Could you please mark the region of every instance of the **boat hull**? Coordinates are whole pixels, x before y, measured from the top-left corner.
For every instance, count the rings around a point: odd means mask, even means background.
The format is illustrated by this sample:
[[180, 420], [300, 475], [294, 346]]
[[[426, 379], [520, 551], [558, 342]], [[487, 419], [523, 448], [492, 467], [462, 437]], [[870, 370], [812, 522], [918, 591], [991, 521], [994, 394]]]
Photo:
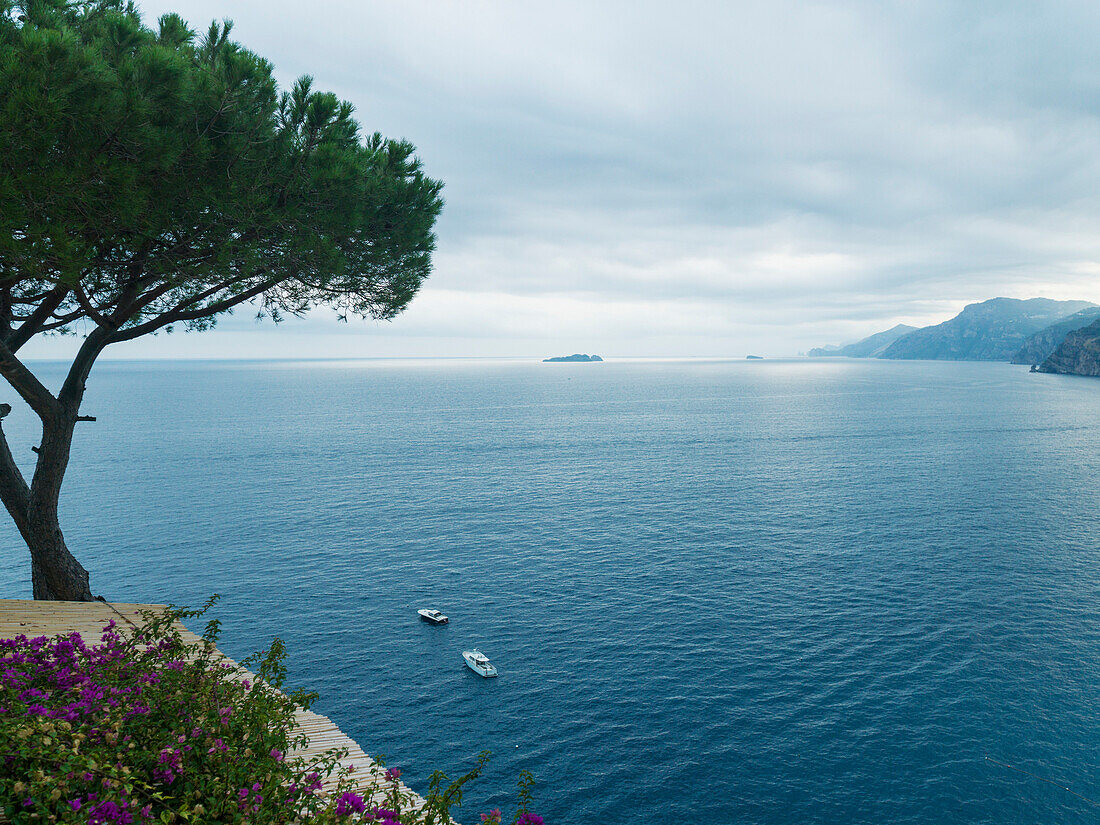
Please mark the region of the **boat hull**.
[[484, 678], [492, 678], [498, 675], [495, 667], [482, 657], [482, 663], [475, 657], [481, 655], [476, 652], [463, 652], [463, 658], [467, 667]]

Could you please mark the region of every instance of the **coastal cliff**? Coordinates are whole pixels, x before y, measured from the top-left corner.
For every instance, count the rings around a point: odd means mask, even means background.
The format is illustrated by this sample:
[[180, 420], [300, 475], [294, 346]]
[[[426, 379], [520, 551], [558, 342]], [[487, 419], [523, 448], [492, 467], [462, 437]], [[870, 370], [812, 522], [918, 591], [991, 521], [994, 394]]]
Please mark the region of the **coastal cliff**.
[[1100, 376], [1100, 318], [1086, 327], [1070, 332], [1059, 346], [1038, 368], [1038, 372], [1091, 376]]
[[1100, 307], [1090, 307], [1074, 314], [1031, 335], [1011, 359], [1013, 364], [1041, 364], [1053, 354], [1069, 333], [1081, 329], [1100, 317]]

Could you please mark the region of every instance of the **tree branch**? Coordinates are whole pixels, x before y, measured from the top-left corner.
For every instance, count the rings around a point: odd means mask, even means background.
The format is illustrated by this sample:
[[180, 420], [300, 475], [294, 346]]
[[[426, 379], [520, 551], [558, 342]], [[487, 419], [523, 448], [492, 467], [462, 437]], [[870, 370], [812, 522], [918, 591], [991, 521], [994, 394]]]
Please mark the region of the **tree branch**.
[[49, 391], [17, 358], [4, 342], [0, 342], [0, 373], [43, 421], [53, 417], [58, 411], [58, 401]]
[[277, 285], [283, 279], [274, 278], [262, 282], [251, 288], [230, 298], [190, 311], [182, 311], [179, 306], [145, 323], [119, 331], [111, 337], [111, 343], [130, 340], [155, 331], [171, 324], [213, 316], [246, 302]]
[[72, 416], [75, 423], [85, 388], [85, 383], [96, 358], [111, 341], [116, 327], [110, 325], [99, 326], [88, 335], [75, 356], [57, 399], [65, 413]]
[[8, 336], [5, 342], [12, 355], [16, 352], [32, 337], [41, 330], [55, 310], [62, 304], [69, 291], [69, 287], [59, 283], [48, 292], [34, 310], [18, 328]]
[[[30, 494], [29, 488], [11, 453], [5, 434], [0, 427], [0, 498], [22, 532], [26, 529], [26, 514], [29, 506]], [[0, 419], [11, 411], [10, 405], [0, 403]]]
[[109, 325], [108, 319], [102, 315], [100, 311], [95, 308], [82, 286], [78, 285], [74, 290], [74, 294], [85, 315], [90, 318], [99, 326]]

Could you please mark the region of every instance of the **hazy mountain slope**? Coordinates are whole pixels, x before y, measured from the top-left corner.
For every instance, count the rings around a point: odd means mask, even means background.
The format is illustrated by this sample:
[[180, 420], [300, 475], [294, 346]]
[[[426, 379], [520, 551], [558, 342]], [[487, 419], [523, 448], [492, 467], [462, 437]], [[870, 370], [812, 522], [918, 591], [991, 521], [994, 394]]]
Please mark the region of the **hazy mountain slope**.
[[1100, 376], [1100, 318], [1086, 327], [1070, 332], [1052, 354], [1037, 368], [1040, 372], [1096, 376]]
[[1055, 323], [1029, 336], [1021, 347], [1011, 358], [1013, 364], [1042, 364], [1058, 347], [1070, 332], [1080, 329], [1100, 317], [1100, 307], [1089, 307]]
[[833, 345], [811, 349], [808, 354], [812, 357], [831, 356], [862, 357], [876, 357], [892, 343], [903, 336], [918, 329], [904, 324], [899, 324], [888, 330], [874, 334], [854, 343], [843, 346], [837, 346]]
[[1007, 298], [995, 298], [983, 302], [969, 305], [955, 317], [938, 325], [922, 328], [900, 338], [883, 351], [879, 357], [893, 359], [970, 360], [1009, 361], [1030, 335], [1074, 313], [1095, 305], [1085, 301], [1058, 301], [1042, 298], [1023, 300]]

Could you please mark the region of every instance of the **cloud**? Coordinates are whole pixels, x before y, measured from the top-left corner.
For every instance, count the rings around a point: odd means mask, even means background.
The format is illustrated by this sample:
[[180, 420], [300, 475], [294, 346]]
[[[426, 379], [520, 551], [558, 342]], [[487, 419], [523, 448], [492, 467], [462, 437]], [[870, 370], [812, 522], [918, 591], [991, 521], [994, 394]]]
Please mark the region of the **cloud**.
[[272, 336], [235, 319], [222, 328], [263, 342], [276, 355], [301, 350], [280, 338], [312, 336], [320, 347], [356, 334], [368, 355], [416, 344], [424, 354], [543, 351], [568, 341], [594, 341], [611, 354], [737, 354], [747, 351], [781, 354], [907, 322], [940, 321], [971, 301], [999, 295], [1100, 298], [1100, 121], [1096, 104], [1100, 89], [1100, 9], [1088, 3], [992, 3], [766, 2], [685, 4], [410, 0], [401, 3], [160, 0], [143, 4], [150, 18], [172, 7], [200, 27], [211, 18], [233, 17], [236, 37], [274, 62], [284, 85], [302, 72], [356, 104], [363, 128], [413, 140], [431, 173], [447, 181], [435, 274], [405, 316], [388, 325], [339, 327], [323, 313]]

